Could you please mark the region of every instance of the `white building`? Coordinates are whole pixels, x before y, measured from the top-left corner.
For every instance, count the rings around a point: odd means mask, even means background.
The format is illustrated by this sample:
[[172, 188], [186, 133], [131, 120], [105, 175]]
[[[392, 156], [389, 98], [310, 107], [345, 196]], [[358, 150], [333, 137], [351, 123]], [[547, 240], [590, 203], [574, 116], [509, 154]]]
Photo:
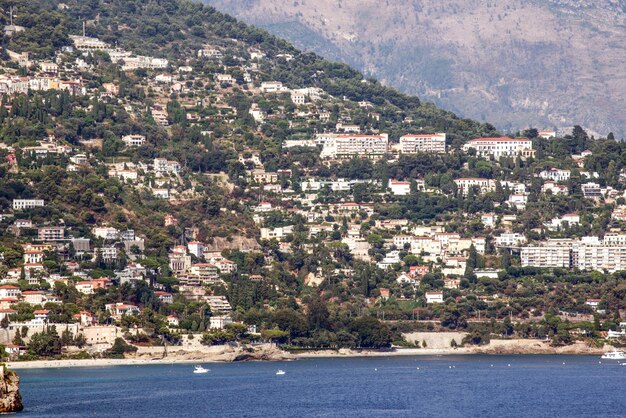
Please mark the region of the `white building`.
[[528, 195], [526, 194], [522, 194], [516, 193], [518, 194], [514, 194], [510, 195], [507, 201], [510, 206], [515, 208], [519, 210], [524, 210], [526, 206], [528, 199]]
[[330, 134], [327, 139], [323, 142], [323, 147], [320, 155], [323, 158], [346, 158], [361, 157], [374, 158], [381, 157], [388, 152], [388, 134], [372, 135], [354, 135]]
[[294, 104], [299, 105], [304, 105], [306, 102], [306, 94], [295, 91], [291, 91], [291, 99]]
[[293, 224], [288, 226], [272, 228], [260, 228], [261, 235], [261, 239], [281, 239], [294, 232], [294, 228]]
[[187, 246], [189, 253], [194, 255], [194, 256], [198, 258], [202, 257], [205, 248], [203, 242], [193, 241], [187, 244]]
[[29, 209], [37, 207], [43, 207], [44, 205], [44, 200], [40, 199], [13, 199], [13, 203], [12, 206], [14, 210], [18, 210]]
[[564, 182], [569, 180], [571, 175], [571, 170], [564, 170], [555, 168], [551, 168], [551, 169], [543, 171], [539, 173], [539, 177], [546, 180], [551, 180], [559, 182]]
[[492, 213], [488, 213], [481, 215], [481, 221], [484, 225], [488, 227], [492, 227], [496, 225], [497, 219], [496, 215]]
[[516, 138], [500, 137], [498, 138], [480, 138], [468, 141], [463, 147], [463, 151], [467, 152], [471, 149], [475, 150], [477, 155], [483, 157], [487, 157], [491, 156], [498, 160], [501, 157], [512, 157], [516, 156], [527, 157], [534, 156], [534, 151], [532, 147], [532, 141], [526, 138]]
[[542, 193], [546, 193], [550, 192], [554, 195], [567, 195], [569, 194], [569, 190], [567, 186], [565, 185], [559, 185], [552, 181], [548, 181], [550, 182], [545, 182], [542, 186]]
[[443, 297], [443, 292], [425, 292], [426, 303], [429, 304], [438, 303], [442, 303], [444, 302]]
[[222, 329], [228, 324], [233, 323], [233, 321], [231, 317], [227, 315], [223, 315], [225, 316], [214, 316], [210, 317], [210, 329]]
[[155, 77], [155, 81], [156, 83], [167, 84], [171, 84], [173, 81], [173, 76], [170, 74], [166, 74], [162, 73], [164, 74], [159, 74], [156, 76]]
[[393, 179], [389, 180], [388, 186], [390, 190], [393, 195], [405, 196], [410, 194], [410, 182], [402, 181], [397, 181]]
[[585, 198], [590, 198], [597, 199], [601, 197], [602, 196], [600, 184], [590, 182], [581, 185], [581, 189]]
[[548, 229], [553, 231], [557, 230], [565, 225], [571, 226], [580, 224], [580, 215], [570, 213], [564, 215], [560, 218], [556, 218], [552, 219], [550, 223], [546, 225]]
[[126, 146], [131, 147], [136, 147], [144, 145], [146, 140], [145, 136], [141, 135], [126, 135], [122, 137], [122, 140]]
[[403, 135], [400, 139], [400, 152], [403, 154], [413, 154], [422, 152], [427, 153], [446, 153], [446, 133], [437, 133], [435, 134]]
[[153, 69], [162, 69], [168, 66], [168, 59], [150, 57], [146, 56], [137, 56], [135, 57], [128, 57], [122, 58], [123, 63], [122, 68], [123, 71], [135, 70], [140, 68]]
[[390, 252], [386, 255], [382, 261], [377, 263], [377, 267], [384, 270], [396, 264], [400, 263], [401, 259], [400, 258], [398, 249]]
[[528, 266], [546, 268], [570, 268], [572, 265], [572, 248], [575, 242], [570, 239], [551, 239], [535, 245], [522, 247], [521, 252], [521, 264], [523, 267]]
[[467, 195], [472, 188], [477, 187], [480, 194], [495, 191], [496, 184], [494, 180], [490, 179], [482, 178], [459, 178], [454, 180], [455, 183], [463, 195]]
[[526, 243], [526, 239], [524, 235], [517, 233], [504, 233], [499, 236], [495, 237], [494, 241], [497, 247], [516, 247]]
[[231, 77], [233, 76], [229, 74], [216, 74], [215, 77], [218, 83], [223, 84], [229, 84], [231, 85], [236, 83], [235, 77]]
[[119, 232], [120, 231], [115, 228], [111, 227], [94, 227], [92, 230], [93, 235], [98, 238], [102, 238], [106, 240], [115, 240], [119, 238]]
[[173, 173], [177, 174], [181, 172], [181, 168], [180, 164], [176, 161], [169, 161], [164, 158], [155, 158], [153, 163], [154, 165], [154, 172], [158, 174]]
[[336, 128], [335, 128], [337, 132], [349, 133], [358, 134], [362, 131], [359, 125], [355, 125], [345, 124], [340, 122], [336, 124]]
[[283, 86], [282, 82], [276, 81], [271, 81], [269, 82], [262, 82], [261, 87], [261, 91], [265, 93], [275, 93], [284, 91], [288, 90]]
[[611, 273], [618, 271], [626, 270], [626, 246], [606, 246], [602, 244], [585, 244], [587, 243], [576, 246], [578, 247], [575, 249], [574, 266], [582, 270], [607, 271]]
[[540, 137], [544, 139], [548, 139], [555, 138], [557, 134], [558, 133], [554, 130], [543, 130], [538, 133], [539, 137]]
[[107, 50], [111, 47], [106, 43], [102, 41], [97, 38], [88, 37], [84, 36], [74, 36], [70, 35], [70, 38], [73, 42], [76, 49], [83, 51]]
[[107, 174], [111, 177], [116, 177], [121, 180], [123, 180], [134, 181], [138, 179], [138, 175], [137, 171], [133, 170], [122, 170], [110, 169]]

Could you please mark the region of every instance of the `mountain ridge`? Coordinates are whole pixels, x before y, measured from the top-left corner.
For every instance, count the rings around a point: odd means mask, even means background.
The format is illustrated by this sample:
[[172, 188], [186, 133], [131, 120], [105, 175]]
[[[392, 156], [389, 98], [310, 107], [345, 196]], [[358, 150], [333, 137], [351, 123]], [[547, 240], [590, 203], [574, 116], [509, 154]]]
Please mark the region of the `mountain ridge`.
[[[359, 2], [344, 0], [336, 3], [325, 0], [311, 4], [304, 2], [254, 0], [242, 3], [229, 0], [205, 0], [209, 4], [288, 39], [298, 47], [311, 49], [330, 59], [338, 59], [356, 67], [388, 85], [432, 101], [437, 105], [473, 119], [495, 122], [497, 127], [511, 131], [528, 127], [565, 128], [580, 124], [603, 134], [611, 132], [623, 137], [626, 119], [619, 110], [626, 102], [626, 73], [620, 64], [624, 57], [620, 47], [626, 40], [623, 1], [577, 2], [555, 0], [548, 3], [511, 0], [483, 5], [465, 0], [447, 0], [443, 2], [406, 0], [378, 5], [371, 1]], [[311, 33], [316, 35], [310, 44]]]

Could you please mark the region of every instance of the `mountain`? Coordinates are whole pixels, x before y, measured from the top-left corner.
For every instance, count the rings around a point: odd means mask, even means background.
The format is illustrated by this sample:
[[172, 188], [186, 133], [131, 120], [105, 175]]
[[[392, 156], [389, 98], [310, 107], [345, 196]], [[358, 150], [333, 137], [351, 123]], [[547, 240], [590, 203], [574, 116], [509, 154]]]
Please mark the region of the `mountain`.
[[326, 57], [346, 62], [389, 85], [411, 94], [415, 94], [466, 117], [490, 121], [500, 128], [513, 131], [531, 126], [538, 128], [563, 128], [578, 124], [605, 135], [611, 131], [623, 138], [626, 126], [626, 115], [622, 110], [626, 104], [626, 69], [622, 64], [626, 58], [625, 0], [576, 1], [566, 0], [534, 1], [508, 0], [485, 2], [470, 0], [401, 0], [381, 2], [377, 0], [205, 0], [215, 7], [268, 30], [293, 42], [299, 47], [315, 51]]

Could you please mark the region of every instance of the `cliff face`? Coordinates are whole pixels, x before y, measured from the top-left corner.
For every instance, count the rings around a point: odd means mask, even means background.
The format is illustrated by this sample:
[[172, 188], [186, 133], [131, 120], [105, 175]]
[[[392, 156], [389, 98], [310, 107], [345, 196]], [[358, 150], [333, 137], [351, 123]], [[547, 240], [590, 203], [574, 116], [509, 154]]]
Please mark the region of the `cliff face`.
[[22, 399], [19, 390], [19, 377], [15, 372], [7, 371], [0, 383], [0, 413], [9, 413], [22, 411], [23, 409]]
[[626, 134], [626, 114], [622, 110], [626, 104], [626, 67], [622, 65], [626, 55], [626, 0], [556, 0], [542, 1], [502, 0], [491, 2], [471, 0], [397, 0], [391, 1], [367, 0], [203, 0], [219, 9], [288, 39], [300, 48], [311, 49], [326, 57], [347, 62], [388, 84], [471, 118], [497, 124], [500, 128], [513, 130], [531, 125], [538, 128], [564, 128], [579, 124], [604, 135], [611, 131], [620, 137]]

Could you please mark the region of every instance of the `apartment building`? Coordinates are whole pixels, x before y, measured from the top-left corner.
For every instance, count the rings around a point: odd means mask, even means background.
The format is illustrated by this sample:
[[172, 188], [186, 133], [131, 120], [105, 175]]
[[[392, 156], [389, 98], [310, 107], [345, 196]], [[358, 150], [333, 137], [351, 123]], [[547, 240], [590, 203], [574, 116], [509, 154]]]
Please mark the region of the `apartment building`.
[[572, 240], [548, 240], [537, 245], [522, 247], [521, 252], [521, 263], [522, 267], [559, 268], [571, 268], [572, 264]]
[[155, 158], [153, 163], [154, 167], [154, 172], [158, 174], [171, 173], [181, 173], [181, 168], [180, 164], [176, 161], [169, 161], [164, 158]]
[[626, 246], [608, 246], [601, 244], [584, 244], [578, 246], [573, 253], [573, 266], [581, 270], [594, 271], [607, 271], [611, 273], [622, 270], [626, 270]]
[[400, 147], [400, 152], [403, 154], [430, 153], [446, 153], [446, 133], [436, 133], [434, 134], [404, 135], [399, 139]]
[[549, 240], [533, 246], [523, 247], [521, 253], [522, 266], [553, 268], [575, 268], [585, 271], [606, 271], [610, 273], [626, 269], [626, 235], [612, 234], [602, 239], [595, 237], [584, 237], [576, 241], [567, 239]]
[[64, 237], [64, 227], [60, 226], [54, 227], [43, 227], [38, 229], [38, 239], [45, 241], [53, 241], [62, 240]]
[[600, 185], [596, 183], [590, 182], [581, 185], [581, 189], [585, 198], [599, 199], [602, 195], [602, 191]]
[[37, 207], [43, 207], [44, 205], [44, 200], [40, 199], [13, 199], [13, 201], [12, 206], [14, 210], [18, 210], [29, 209]]
[[534, 151], [532, 147], [532, 141], [526, 138], [516, 138], [501, 137], [497, 138], [481, 138], [470, 140], [463, 146], [463, 150], [467, 152], [471, 149], [475, 150], [477, 155], [483, 157], [493, 157], [496, 159], [503, 157], [509, 157], [520, 156], [525, 158], [534, 156]]
[[324, 141], [322, 150], [320, 154], [322, 158], [351, 158], [356, 157], [377, 158], [381, 157], [388, 152], [388, 134], [372, 135], [359, 135], [333, 134], [327, 136]]

